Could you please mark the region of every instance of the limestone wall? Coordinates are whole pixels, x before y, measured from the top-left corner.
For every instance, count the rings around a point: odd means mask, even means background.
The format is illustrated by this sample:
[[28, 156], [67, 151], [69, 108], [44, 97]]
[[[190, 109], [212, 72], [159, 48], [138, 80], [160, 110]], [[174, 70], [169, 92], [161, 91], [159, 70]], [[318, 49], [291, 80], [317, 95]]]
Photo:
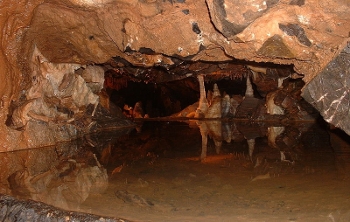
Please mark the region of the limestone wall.
[[[1, 101], [0, 122], [0, 138], [2, 150], [8, 150], [28, 146], [30, 138], [21, 131], [8, 127], [5, 123], [9, 115], [20, 106], [29, 108], [30, 99], [27, 95], [36, 82], [37, 73], [42, 73], [41, 64], [45, 62], [52, 64], [62, 64], [82, 66], [104, 63], [112, 57], [118, 56], [137, 66], [148, 67], [155, 65], [174, 65], [174, 58], [191, 60], [224, 61], [235, 59], [260, 62], [272, 62], [276, 64], [294, 64], [295, 72], [301, 75], [308, 84], [333, 58], [339, 54], [349, 40], [350, 20], [348, 1], [306, 0], [251, 0], [247, 1], [229, 0], [130, 0], [110, 0], [106, 1], [70, 0], [7, 0], [0, 2], [0, 44], [0, 97]], [[50, 117], [51, 113], [42, 115], [43, 119], [39, 120], [31, 115], [21, 115], [29, 119], [23, 121], [41, 121]], [[83, 104], [76, 104], [74, 109], [69, 104], [62, 107], [78, 110], [88, 103], [95, 103], [89, 99]], [[34, 59], [36, 48], [46, 60]], [[77, 79], [70, 76], [77, 74], [71, 73], [66, 78], [66, 85]], [[61, 79], [68, 73], [60, 73], [57, 79]]]

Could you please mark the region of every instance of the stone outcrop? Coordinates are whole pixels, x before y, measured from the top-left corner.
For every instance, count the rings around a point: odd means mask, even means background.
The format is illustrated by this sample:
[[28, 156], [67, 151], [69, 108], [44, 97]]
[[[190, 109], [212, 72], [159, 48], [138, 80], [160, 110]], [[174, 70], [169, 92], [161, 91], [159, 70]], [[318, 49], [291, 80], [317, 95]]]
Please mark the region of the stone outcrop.
[[307, 84], [303, 92], [303, 97], [311, 104], [320, 111], [320, 113], [326, 121], [331, 123], [335, 126], [344, 130], [346, 133], [350, 135], [350, 126], [347, 121], [349, 114], [349, 104], [350, 100], [349, 89], [350, 65], [350, 43], [349, 41], [340, 54], [331, 61], [320, 74], [313, 79], [314, 80]]
[[[1, 35], [0, 62], [1, 70], [0, 97], [1, 101], [0, 122], [0, 139], [3, 151], [28, 146], [28, 141], [32, 140], [32, 146], [47, 145], [65, 139], [71, 139], [77, 136], [74, 129], [65, 137], [37, 143], [29, 137], [25, 135], [26, 131], [13, 130], [21, 129], [30, 122], [43, 123], [51, 123], [52, 119], [70, 119], [64, 112], [57, 110], [45, 102], [45, 97], [37, 97], [35, 89], [40, 89], [37, 85], [51, 83], [52, 93], [59, 93], [51, 97], [59, 100], [50, 102], [53, 107], [67, 109], [76, 116], [81, 110], [86, 111], [87, 104], [95, 106], [91, 113], [93, 114], [98, 102], [95, 91], [100, 88], [101, 80], [84, 79], [83, 74], [72, 71], [77, 68], [97, 64], [107, 63], [112, 58], [121, 58], [135, 67], [145, 67], [149, 68], [157, 66], [167, 68], [181, 64], [183, 60], [202, 61], [225, 61], [237, 59], [249, 61], [294, 65], [294, 70], [307, 84], [314, 79], [340, 52], [349, 39], [350, 22], [349, 3], [345, 1], [307, 0], [271, 0], [267, 1], [257, 0], [242, 1], [232, 0], [202, 0], [170, 1], [156, 0], [152, 1], [134, 0], [129, 1], [123, 0], [114, 1], [108, 0], [67, 0], [63, 1], [51, 0], [0, 1], [0, 23]], [[50, 64], [62, 64], [70, 70], [68, 75], [64, 72], [57, 72], [53, 80], [54, 74], [37, 78], [45, 65], [50, 68]], [[65, 101], [59, 91], [71, 87], [67, 92], [71, 97]], [[86, 96], [83, 100], [75, 99], [74, 95], [84, 91]], [[335, 104], [327, 104], [316, 107], [321, 110], [327, 110]], [[9, 117], [13, 119], [13, 129], [4, 124]], [[335, 94], [337, 99], [347, 92], [346, 87]], [[42, 56], [36, 57], [36, 48]]]

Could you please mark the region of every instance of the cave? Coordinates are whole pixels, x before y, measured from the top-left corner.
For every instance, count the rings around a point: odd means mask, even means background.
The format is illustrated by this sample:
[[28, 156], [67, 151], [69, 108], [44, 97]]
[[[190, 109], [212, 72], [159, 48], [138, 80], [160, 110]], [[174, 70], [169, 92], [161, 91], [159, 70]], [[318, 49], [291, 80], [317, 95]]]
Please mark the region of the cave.
[[0, 1], [1, 46], [0, 57], [0, 122], [0, 221], [266, 221], [347, 221], [350, 217], [349, 197], [350, 141], [349, 94], [348, 81], [350, 74], [350, 5], [347, 1], [303, 0], [250, 0], [245, 2], [233, 0], [18, 0]]

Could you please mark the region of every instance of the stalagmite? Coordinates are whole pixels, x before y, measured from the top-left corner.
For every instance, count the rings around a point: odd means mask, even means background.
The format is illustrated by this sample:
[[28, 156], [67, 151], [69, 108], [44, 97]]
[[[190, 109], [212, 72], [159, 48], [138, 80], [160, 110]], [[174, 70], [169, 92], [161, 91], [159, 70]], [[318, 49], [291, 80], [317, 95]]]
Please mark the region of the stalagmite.
[[215, 97], [212, 102], [211, 107], [210, 105], [206, 114], [205, 113], [205, 118], [210, 118], [208, 119], [215, 118], [221, 118], [221, 97]]
[[221, 103], [222, 97], [221, 99], [221, 94], [218, 87], [216, 83], [215, 82], [213, 89], [212, 98], [210, 102], [209, 101], [210, 105], [207, 111], [205, 114], [205, 118], [221, 118]]
[[254, 97], [254, 92], [252, 84], [250, 78], [250, 76], [247, 76], [246, 81], [246, 88], [245, 97]]
[[280, 78], [277, 79], [278, 83], [278, 88], [283, 88], [283, 83], [285, 79], [289, 78], [289, 75], [288, 77], [284, 77]]
[[202, 118], [204, 117], [206, 112], [207, 112], [209, 106], [208, 103], [206, 96], [206, 94], [204, 82], [204, 76], [202, 75], [198, 75], [198, 79], [200, 91], [200, 95], [198, 109], [197, 107], [195, 118]]
[[267, 113], [271, 115], [284, 115], [285, 113], [283, 108], [275, 104], [274, 100], [276, 95], [277, 95], [278, 91], [276, 91], [269, 93], [266, 97], [266, 101]]
[[213, 98], [217, 97], [221, 97], [221, 94], [217, 84], [215, 83], [213, 87], [213, 95], [212, 96]]
[[136, 102], [133, 110], [133, 118], [143, 118], [144, 116], [144, 112], [142, 106], [142, 102], [138, 101], [140, 102]]

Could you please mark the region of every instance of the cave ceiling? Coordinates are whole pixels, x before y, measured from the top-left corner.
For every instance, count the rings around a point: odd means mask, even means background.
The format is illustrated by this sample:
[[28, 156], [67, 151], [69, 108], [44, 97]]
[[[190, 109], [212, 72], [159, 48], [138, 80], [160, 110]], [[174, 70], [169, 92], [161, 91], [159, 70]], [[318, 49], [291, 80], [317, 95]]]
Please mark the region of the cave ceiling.
[[229, 61], [235, 59], [260, 62], [272, 62], [276, 64], [293, 64], [296, 72], [303, 74], [306, 82], [310, 80], [338, 53], [341, 46], [348, 37], [349, 24], [348, 5], [345, 1], [314, 1], [292, 0], [284, 1], [274, 0], [266, 1], [258, 0], [242, 1], [228, 0], [187, 1], [169, 0], [98, 1], [72, 1], [46, 1], [36, 7], [30, 25], [30, 29], [26, 32], [24, 47], [36, 45], [43, 55], [52, 62], [103, 63], [114, 57], [118, 56], [137, 66], [150, 67], [157, 65], [174, 65], [173, 58], [196, 61]]

